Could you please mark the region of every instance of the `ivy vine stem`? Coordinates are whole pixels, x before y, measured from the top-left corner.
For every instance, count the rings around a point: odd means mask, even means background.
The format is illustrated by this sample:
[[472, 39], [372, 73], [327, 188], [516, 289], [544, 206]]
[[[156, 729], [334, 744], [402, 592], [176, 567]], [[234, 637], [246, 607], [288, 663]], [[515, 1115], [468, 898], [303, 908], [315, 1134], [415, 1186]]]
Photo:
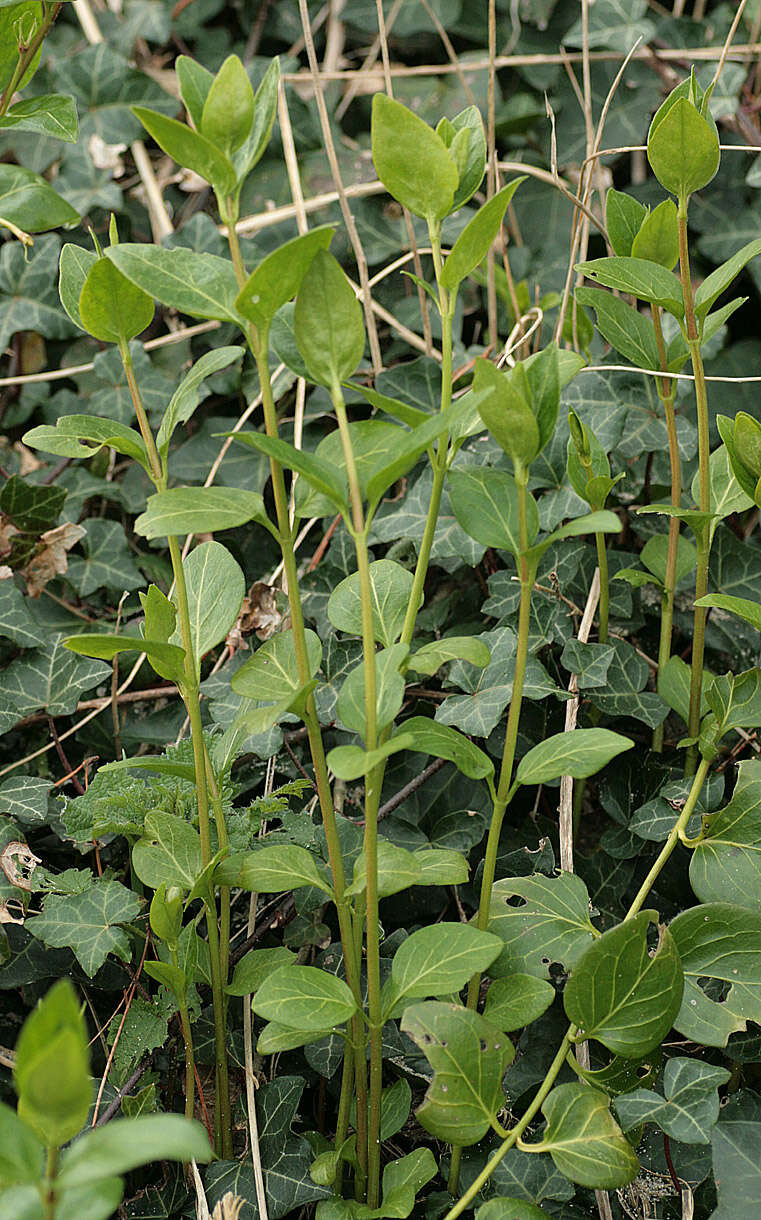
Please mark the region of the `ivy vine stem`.
[[[699, 469], [699, 506], [701, 513], [710, 513], [711, 506], [710, 483], [710, 456], [708, 399], [702, 358], [701, 345], [694, 306], [690, 267], [687, 228], [687, 201], [680, 198], [677, 219], [678, 227], [680, 272], [684, 303], [686, 334], [694, 378], [697, 416]], [[705, 634], [707, 609], [696, 604], [694, 614], [688, 729], [689, 738], [697, 738], [700, 722]], [[695, 592], [696, 602], [707, 594], [708, 588], [708, 569], [710, 549], [708, 523], [705, 519], [696, 534], [698, 553]], [[687, 750], [685, 774], [693, 774], [697, 761], [697, 747], [692, 744]]]
[[[669, 519], [668, 544], [662, 602], [657, 674], [661, 674], [671, 655], [671, 650], [680, 522], [676, 516]], [[665, 377], [657, 388], [664, 408], [668, 439], [671, 485], [671, 503], [674, 508], [680, 508], [682, 491], [681, 460], [679, 452], [675, 410], [674, 405], [677, 382]], [[661, 306], [652, 305], [652, 320], [661, 371], [667, 372], [667, 355], [661, 320]], [[664, 740], [664, 722], [653, 731], [653, 751], [662, 752]]]
[[[191, 741], [193, 750], [202, 862], [204, 868], [212, 859], [206, 748], [200, 706], [200, 690], [190, 617], [188, 593], [181, 551], [177, 537], [172, 535], [167, 537], [175, 585], [177, 615], [184, 656], [184, 679], [181, 693], [190, 723]], [[217, 1096], [215, 1111], [215, 1141], [218, 1153], [225, 1158], [232, 1157], [232, 1134], [226, 1035], [226, 1005], [225, 1000], [226, 970], [223, 974], [216, 902], [210, 898], [205, 900], [209, 945], [215, 1036], [215, 1057]], [[134, 368], [128, 344], [121, 342], [119, 349], [139, 428], [148, 454], [153, 480], [158, 490], [163, 490], [166, 484], [159, 455], [134, 373]], [[227, 924], [228, 944], [223, 953], [226, 962], [229, 949], [229, 910]], [[224, 829], [224, 819], [220, 804], [218, 820]]]

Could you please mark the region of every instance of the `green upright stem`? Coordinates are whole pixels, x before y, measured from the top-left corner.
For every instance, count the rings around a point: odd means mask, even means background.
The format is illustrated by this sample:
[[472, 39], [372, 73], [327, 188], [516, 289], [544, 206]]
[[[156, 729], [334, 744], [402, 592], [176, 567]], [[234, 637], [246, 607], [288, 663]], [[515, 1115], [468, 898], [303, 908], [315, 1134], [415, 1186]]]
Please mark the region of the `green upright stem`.
[[[360, 956], [355, 950], [349, 903], [345, 895], [346, 884], [344, 865], [320, 727], [313, 694], [306, 699], [303, 717], [307, 732], [330, 866], [347, 981], [358, 1004], [362, 1003]], [[282, 465], [271, 458], [270, 466], [277, 525], [286, 581], [298, 673], [303, 685], [310, 679], [304, 619], [294, 547], [294, 532], [289, 519], [288, 506]], [[362, 1181], [366, 1172], [366, 1076], [364, 1023], [358, 1012], [351, 1022], [351, 1043], [354, 1048], [354, 1070], [357, 1099], [357, 1152], [359, 1164], [358, 1180]], [[277, 415], [272, 390], [268, 357], [268, 333], [258, 334], [253, 326], [245, 334], [255, 358], [259, 375], [266, 435], [278, 437]], [[241, 288], [247, 279], [235, 225], [237, 210], [231, 202], [222, 217], [227, 226], [229, 248], [238, 283]]]
[[[668, 546], [662, 606], [658, 662], [659, 675], [671, 657], [671, 647], [680, 522], [678, 518], [672, 517], [669, 522]], [[674, 407], [675, 391], [675, 382], [664, 377], [659, 392], [664, 408], [668, 437], [671, 480], [671, 505], [676, 508], [681, 507], [681, 465]], [[667, 356], [661, 323], [661, 310], [659, 306], [652, 305], [652, 317], [661, 370], [665, 371], [667, 367]], [[662, 752], [664, 739], [664, 725], [662, 723], [653, 730], [653, 748], [655, 752]]]
[[[478, 928], [483, 931], [488, 929], [491, 898], [502, 826], [505, 814], [513, 795], [512, 774], [516, 748], [528, 651], [530, 621], [531, 597], [536, 571], [535, 564], [528, 561], [527, 496], [528, 470], [515, 471], [518, 491], [520, 553], [519, 565], [521, 590], [517, 647], [514, 677], [499, 779], [494, 801], [484, 860], [477, 923]], [[455, 1145], [452, 1150], [448, 1188], [453, 1195], [458, 1188], [462, 1149]], [[470, 980], [466, 1006], [473, 1011], [477, 1008], [481, 977], [478, 972]]]
[[58, 1147], [52, 1146], [47, 1149], [45, 1176], [42, 1189], [43, 1197], [43, 1214], [44, 1220], [55, 1220], [56, 1202], [56, 1175], [59, 1151]]
[[[514, 1146], [537, 1113], [552, 1087], [577, 1035], [577, 1029], [572, 1025], [566, 1033], [541, 1085], [524, 1114], [465, 1193], [446, 1214], [443, 1220], [455, 1220], [466, 1210], [489, 1179], [509, 1149]], [[684, 840], [686, 827], [693, 812], [707, 775], [710, 763], [702, 759], [696, 774], [686, 803], [667, 841], [628, 910], [625, 921], [631, 919], [642, 908], [653, 885], [680, 839]]]
[[[199, 679], [192, 634], [187, 587], [180, 546], [176, 536], [168, 536], [168, 543], [174, 578], [178, 621], [184, 655], [184, 679], [181, 692], [190, 723], [194, 762], [202, 862], [205, 867], [212, 858], [207, 777], [207, 759], [200, 705]], [[206, 901], [207, 925], [209, 940], [215, 1032], [215, 1055], [217, 1082], [217, 1104], [215, 1108], [215, 1133], [217, 1150], [224, 1159], [232, 1156], [232, 1134], [225, 1022], [226, 1009], [225, 996], [226, 973], [222, 970], [215, 903]], [[161, 462], [135, 377], [130, 351], [127, 343], [119, 343], [119, 349], [139, 427], [147, 452], [155, 485], [160, 491], [165, 485]], [[221, 833], [226, 843], [226, 833], [220, 804]]]
[[609, 604], [609, 578], [607, 552], [604, 533], [595, 533], [597, 551], [600, 586], [598, 618], [598, 641], [603, 644], [608, 642]]
[[27, 70], [32, 63], [43, 41], [56, 19], [64, 4], [56, 3], [49, 8], [43, 3], [43, 21], [30, 43], [19, 51], [19, 57], [11, 77], [5, 89], [0, 97], [0, 116], [5, 116], [15, 93], [20, 85]]
[[[687, 338], [695, 384], [698, 436], [699, 466], [699, 509], [705, 513], [710, 513], [710, 464], [708, 401], [699, 334], [695, 313], [690, 270], [687, 229], [686, 200], [679, 200], [678, 225], [681, 279], [684, 301]], [[694, 612], [694, 619], [688, 730], [688, 737], [697, 737], [699, 731], [702, 688], [703, 665], [707, 609], [696, 605]], [[698, 537], [698, 557], [696, 577], [696, 601], [706, 594], [708, 586], [708, 568], [710, 548], [707, 522], [705, 522]], [[688, 775], [694, 772], [697, 760], [697, 746], [689, 746], [684, 770]]]
[[[368, 989], [368, 1020], [370, 1036], [370, 1061], [367, 1148], [367, 1203], [372, 1208], [378, 1207], [380, 1190], [380, 1120], [382, 1085], [382, 1017], [380, 971], [380, 937], [378, 875], [378, 842], [377, 821], [383, 770], [377, 766], [366, 776], [364, 849], [366, 872], [366, 946]], [[352, 514], [352, 527], [360, 582], [365, 700], [365, 747], [370, 752], [378, 745], [375, 643], [373, 616], [373, 597], [362, 496], [341, 386], [337, 383], [331, 387], [331, 396], [339, 427], [347, 473]]]

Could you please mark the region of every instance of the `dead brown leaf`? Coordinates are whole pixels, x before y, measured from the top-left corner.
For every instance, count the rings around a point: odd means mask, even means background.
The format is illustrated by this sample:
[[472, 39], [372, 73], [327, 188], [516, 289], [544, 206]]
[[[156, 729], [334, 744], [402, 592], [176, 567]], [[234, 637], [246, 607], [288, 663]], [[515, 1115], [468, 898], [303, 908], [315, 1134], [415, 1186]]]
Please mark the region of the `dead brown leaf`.
[[86, 530], [81, 526], [70, 522], [66, 522], [42, 534], [35, 554], [23, 569], [28, 595], [33, 598], [39, 597], [49, 581], [56, 576], [65, 574], [68, 565], [67, 552], [86, 534]]

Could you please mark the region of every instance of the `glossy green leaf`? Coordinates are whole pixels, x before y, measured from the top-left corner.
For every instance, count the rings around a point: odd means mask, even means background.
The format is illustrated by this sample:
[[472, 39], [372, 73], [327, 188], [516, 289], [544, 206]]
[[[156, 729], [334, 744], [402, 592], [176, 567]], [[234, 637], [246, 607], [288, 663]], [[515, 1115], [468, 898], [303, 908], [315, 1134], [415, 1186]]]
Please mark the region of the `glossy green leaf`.
[[[518, 490], [514, 479], [505, 471], [489, 467], [457, 467], [448, 474], [447, 485], [454, 514], [465, 532], [483, 545], [509, 551], [514, 555], [520, 554], [520, 538], [518, 504]], [[527, 496], [527, 538], [529, 545], [535, 540], [539, 526], [538, 510], [532, 496]]]
[[502, 944], [497, 936], [479, 930], [470, 924], [454, 923], [437, 923], [414, 932], [404, 940], [394, 956], [392, 963], [390, 994], [394, 1004], [405, 998], [409, 999], [443, 995], [459, 991], [473, 975], [486, 969], [501, 952]]
[[287, 966], [277, 970], [262, 982], [253, 1000], [253, 1007], [256, 1014], [268, 1020], [275, 1021], [303, 1031], [322, 1031], [347, 1022], [355, 1014], [357, 1005], [347, 984], [336, 976], [315, 967], [303, 966]]
[[187, 821], [173, 814], [156, 811], [146, 815], [143, 837], [134, 844], [132, 851], [132, 861], [135, 872], [143, 883], [157, 890], [162, 883], [188, 891], [192, 890], [203, 867], [200, 835]]
[[68, 457], [90, 458], [104, 445], [135, 460], [148, 472], [150, 465], [142, 438], [137, 431], [117, 422], [95, 416], [73, 414], [59, 417], [54, 426], [41, 425], [24, 434], [24, 443], [46, 452]]
[[718, 298], [731, 284], [748, 263], [761, 252], [761, 239], [754, 239], [746, 244], [729, 259], [705, 278], [695, 291], [695, 312], [698, 319], [703, 320], [713, 304]]
[[686, 97], [679, 97], [661, 118], [662, 108], [657, 112], [651, 125], [647, 143], [647, 157], [654, 174], [662, 186], [681, 201], [710, 183], [718, 169], [720, 158], [719, 142], [715, 129]]
[[283, 946], [265, 949], [253, 949], [248, 952], [236, 963], [231, 981], [225, 989], [227, 994], [241, 996], [255, 993], [263, 981], [276, 969], [295, 964], [297, 960], [297, 955]]
[[448, 636], [441, 639], [432, 641], [416, 650], [410, 659], [408, 667], [418, 673], [431, 676], [444, 664], [451, 660], [462, 660], [483, 669], [489, 664], [491, 656], [489, 649], [482, 640], [474, 636]]
[[323, 248], [314, 255], [301, 282], [295, 304], [294, 325], [297, 344], [311, 379], [319, 385], [336, 388], [355, 372], [364, 352], [365, 336], [362, 308], [338, 261]]
[[514, 1050], [509, 1038], [497, 1030], [480, 1014], [454, 1004], [427, 1002], [406, 1008], [400, 1027], [417, 1044], [434, 1069], [434, 1079], [416, 1116], [422, 1127], [437, 1138], [459, 1146], [467, 1146], [477, 1142], [487, 1132], [504, 1102], [502, 1076], [514, 1057]]
[[[409, 650], [407, 644], [396, 644], [389, 648], [376, 652], [374, 658], [376, 697], [376, 728], [379, 733], [391, 724], [400, 710], [404, 696], [405, 682], [401, 667], [405, 661]], [[338, 696], [337, 711], [339, 718], [347, 728], [358, 733], [367, 740], [366, 692], [364, 662], [360, 662], [348, 675], [344, 681]]]
[[[203, 543], [191, 551], [183, 563], [187, 584], [192, 643], [197, 665], [210, 650], [223, 640], [238, 618], [245, 591], [245, 580], [242, 570], [227, 549], [216, 541]], [[171, 643], [181, 643], [178, 627], [172, 639]]]
[[761, 762], [757, 760], [740, 761], [737, 781], [730, 803], [705, 819], [702, 839], [694, 849], [690, 863], [690, 884], [701, 902], [724, 901], [761, 912]]
[[264, 257], [249, 277], [236, 300], [236, 307], [242, 315], [252, 321], [260, 331], [267, 331], [277, 310], [296, 295], [317, 251], [328, 249], [335, 230], [332, 225], [324, 225], [311, 230], [289, 241]]
[[332, 469], [313, 455], [299, 450], [278, 438], [266, 436], [262, 433], [245, 431], [231, 434], [236, 442], [245, 444], [265, 454], [287, 468], [295, 471], [305, 479], [308, 485], [329, 501], [329, 506], [321, 515], [331, 511], [332, 506], [347, 515], [349, 511], [346, 491], [341, 481]]
[[260, 521], [265, 517], [263, 499], [258, 493], [235, 487], [210, 487], [178, 487], [158, 492], [148, 497], [145, 511], [135, 521], [135, 532], [149, 539], [161, 538], [179, 534], [210, 533], [237, 527], [253, 520]]
[[[505, 946], [501, 955], [491, 967], [490, 973], [495, 977], [518, 973], [526, 973], [541, 979], [550, 979], [550, 966], [557, 961], [571, 969], [585, 950], [599, 934], [591, 923], [589, 897], [583, 881], [576, 874], [564, 873], [556, 877], [533, 876], [501, 879], [493, 885], [488, 928], [501, 938]], [[519, 905], [512, 904], [515, 896], [523, 900]]]
[[205, 99], [201, 116], [200, 128], [203, 135], [229, 159], [249, 137], [254, 117], [254, 92], [243, 64], [237, 55], [230, 55], [223, 62], [211, 84]]
[[[723, 901], [695, 906], [683, 912], [671, 922], [670, 929], [680, 955], [685, 977], [685, 987], [681, 1009], [674, 1022], [675, 1028], [687, 1038], [707, 1046], [723, 1047], [732, 1033], [746, 1029], [746, 1020], [761, 1022], [761, 914]], [[711, 979], [729, 990], [723, 1000], [712, 999], [705, 988]]]
[[[79, 218], [78, 213], [39, 175], [20, 166], [1, 164], [0, 169], [0, 217], [4, 221], [9, 221], [28, 233], [37, 233], [63, 225], [75, 223]], [[5, 117], [0, 117], [0, 130], [11, 125], [8, 121], [17, 107], [13, 107]], [[16, 104], [29, 109], [29, 101]]]
[[337, 777], [346, 780], [355, 780], [371, 771], [392, 754], [410, 748], [414, 742], [413, 736], [402, 731], [381, 746], [371, 751], [367, 751], [357, 746], [348, 745], [336, 747], [328, 752], [327, 763]]
[[500, 1195], [491, 1199], [476, 1210], [475, 1220], [545, 1220], [547, 1213], [532, 1203], [525, 1200]]
[[668, 270], [672, 270], [679, 259], [679, 242], [676, 204], [670, 199], [666, 199], [659, 204], [644, 220], [632, 243], [631, 254], [633, 258], [642, 259], [656, 263]]
[[761, 632], [761, 605], [746, 598], [740, 598], [724, 594], [709, 594], [697, 600], [695, 605], [724, 610], [736, 615]]
[[224, 346], [207, 352], [196, 361], [184, 377], [172, 397], [162, 419], [156, 438], [157, 448], [165, 462], [171, 437], [179, 424], [187, 422], [195, 410], [200, 400], [200, 386], [205, 379], [239, 359], [245, 351], [241, 346]]
[[616, 1054], [639, 1058], [661, 1044], [682, 1005], [683, 979], [679, 956], [672, 937], [666, 929], [659, 929], [658, 945], [651, 957], [648, 944], [648, 931], [651, 924], [657, 924], [656, 912], [644, 911], [611, 929], [585, 951], [575, 964], [564, 992], [564, 1006], [569, 1019], [578, 1027], [578, 1037], [596, 1039]]
[[254, 120], [249, 137], [234, 156], [234, 164], [240, 185], [264, 154], [271, 136], [277, 112], [280, 77], [279, 59], [275, 58], [270, 61], [255, 95]]
[[567, 1177], [582, 1186], [604, 1190], [620, 1188], [634, 1179], [639, 1171], [637, 1157], [612, 1116], [606, 1095], [581, 1083], [568, 1083], [554, 1088], [542, 1104], [542, 1112], [548, 1121], [540, 1144], [534, 1146], [550, 1153], [557, 1168]]
[[89, 1131], [64, 1152], [57, 1181], [65, 1188], [99, 1182], [115, 1174], [124, 1174], [142, 1165], [164, 1160], [195, 1161], [204, 1164], [212, 1160], [213, 1154], [206, 1131], [200, 1123], [175, 1114], [155, 1114], [126, 1119]]
[[657, 1124], [667, 1136], [682, 1143], [707, 1144], [711, 1142], [711, 1130], [719, 1118], [719, 1098], [717, 1090], [730, 1080], [730, 1073], [725, 1069], [694, 1059], [679, 1057], [668, 1059], [665, 1067], [663, 1086], [665, 1099], [653, 1090], [639, 1089], [618, 1097], [614, 1103], [619, 1119], [626, 1131], [647, 1122]]
[[539, 427], [528, 398], [524, 371], [520, 369], [500, 371], [487, 359], [482, 358], [475, 361], [473, 386], [485, 395], [478, 407], [479, 415], [490, 433], [512, 460], [515, 467], [528, 466], [538, 454], [540, 447]]
[[591, 728], [559, 733], [545, 739], [528, 751], [520, 761], [516, 774], [516, 781], [523, 785], [544, 783], [568, 774], [574, 778], [585, 778], [598, 772], [619, 754], [633, 747], [633, 743], [630, 739], [606, 729]]
[[85, 248], [67, 242], [61, 249], [59, 261], [59, 297], [64, 309], [73, 322], [81, 329], [85, 329], [79, 310], [79, 299], [89, 272], [97, 260], [97, 256]]
[[526, 179], [522, 176], [512, 181], [489, 199], [472, 218], [458, 237], [445, 262], [440, 279], [441, 284], [449, 291], [456, 291], [460, 284], [486, 256], [499, 231], [507, 207], [518, 186]]
[[433, 223], [442, 220], [452, 209], [459, 178], [457, 166], [440, 136], [407, 107], [381, 93], [376, 93], [373, 99], [371, 136], [373, 160], [377, 174], [392, 197], [415, 214]]
[[86, 1121], [92, 1098], [87, 1031], [77, 995], [69, 979], [61, 979], [51, 987], [28, 1016], [17, 1039], [14, 1069], [14, 1079], [18, 1096], [18, 1115], [46, 1145], [58, 1147], [79, 1132]]
[[[231, 685], [236, 693], [253, 699], [271, 701], [294, 700], [301, 689], [302, 683], [299, 673], [293, 631], [290, 629], [276, 634], [262, 644], [256, 651], [233, 676]], [[318, 636], [308, 628], [305, 633], [309, 678], [313, 678], [319, 669], [322, 656], [322, 647]]]
[[528, 974], [516, 973], [492, 980], [489, 987], [484, 1008], [484, 1015], [495, 1028], [507, 1032], [521, 1029], [539, 1018], [554, 1001], [556, 993], [551, 984]]
[[175, 70], [181, 97], [196, 130], [200, 130], [204, 104], [209, 91], [214, 80], [214, 75], [191, 57], [184, 55], [179, 55], [175, 62]]
[[423, 716], [416, 716], [405, 720], [398, 731], [411, 740], [412, 744], [405, 747], [416, 752], [423, 752], [452, 762], [463, 774], [472, 779], [483, 779], [493, 775], [494, 765], [489, 756], [455, 728]]
[[[387, 648], [396, 643], [401, 633], [408, 607], [413, 583], [413, 574], [393, 560], [383, 559], [371, 563], [369, 567], [373, 615], [373, 628], [375, 639], [382, 647]], [[359, 572], [355, 572], [340, 582], [331, 592], [327, 606], [327, 616], [336, 629], [352, 635], [362, 636], [362, 604]]]
[[194, 317], [239, 323], [235, 307], [238, 289], [234, 268], [229, 260], [214, 255], [180, 247], [170, 249], [143, 243], [121, 243], [106, 250], [107, 258], [114, 263], [126, 278], [164, 305]]
[[641, 300], [661, 306], [678, 318], [682, 318], [684, 312], [681, 285], [678, 276], [665, 268], [645, 258], [631, 257], [625, 258], [614, 257], [578, 263], [576, 267], [584, 276], [600, 284], [637, 297]]
[[626, 193], [611, 188], [606, 192], [605, 209], [605, 221], [611, 245], [615, 254], [621, 257], [631, 256], [633, 241], [648, 213], [644, 205]]
[[659, 356], [652, 325], [638, 310], [611, 294], [598, 289], [579, 287], [574, 291], [578, 304], [590, 306], [595, 310], [598, 328], [608, 343], [636, 366], [652, 370], [660, 368]]
[[718, 1195], [719, 1205], [712, 1214], [712, 1220], [739, 1220], [740, 1216], [753, 1214], [761, 1188], [761, 1167], [757, 1155], [758, 1141], [761, 1134], [761, 1123], [749, 1121], [736, 1120], [717, 1124], [711, 1136], [713, 1169]]
[[145, 653], [151, 663], [155, 662], [162, 668], [155, 670], [162, 676], [174, 682], [181, 683], [184, 677], [184, 652], [182, 648], [172, 644], [146, 640], [139, 636], [132, 636], [124, 634], [104, 634], [84, 633], [65, 640], [65, 646], [75, 653], [104, 660], [111, 660], [125, 650]]
[[260, 848], [250, 852], [230, 855], [221, 861], [215, 872], [215, 880], [220, 884], [262, 893], [275, 893], [312, 885], [331, 895], [332, 891], [325, 866], [304, 848], [293, 843]]
[[80, 294], [78, 305], [79, 315], [83, 328], [100, 341], [125, 344], [146, 329], [154, 317], [154, 304], [152, 298], [128, 279], [106, 258], [98, 258], [89, 270]]
[[222, 195], [228, 195], [234, 190], [236, 183], [236, 173], [228, 157], [205, 135], [176, 120], [141, 106], [133, 106], [131, 111], [163, 151], [181, 166], [193, 171], [210, 184]]

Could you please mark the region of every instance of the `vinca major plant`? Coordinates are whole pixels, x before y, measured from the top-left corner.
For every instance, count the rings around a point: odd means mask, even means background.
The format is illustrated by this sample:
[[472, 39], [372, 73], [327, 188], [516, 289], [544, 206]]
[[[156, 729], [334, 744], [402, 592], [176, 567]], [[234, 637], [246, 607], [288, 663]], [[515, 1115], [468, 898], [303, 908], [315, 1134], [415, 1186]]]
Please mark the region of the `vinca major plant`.
[[[335, 225], [315, 225], [258, 258], [238, 233], [242, 192], [271, 140], [281, 84], [274, 59], [255, 90], [240, 57], [229, 55], [215, 74], [183, 53], [175, 65], [185, 120], [136, 104], [132, 113], [165, 156], [209, 185], [227, 252], [125, 240], [114, 217], [105, 239], [60, 250], [59, 299], [73, 328], [98, 342], [125, 381], [132, 422], [73, 412], [25, 431], [24, 445], [68, 462], [116, 453], [145, 497], [133, 531], [170, 562], [140, 594], [140, 629], [80, 630], [64, 640], [68, 654], [116, 664], [123, 653], [142, 657], [182, 701], [190, 738], [158, 756], [144, 751], [101, 765], [84, 794], [66, 801], [61, 823], [83, 847], [126, 839], [128, 864], [98, 883], [129, 890], [129, 907], [109, 945], [78, 962], [90, 978], [111, 954], [129, 960], [128, 928], [143, 927], [142, 988], [151, 981], [176, 1023], [184, 1069], [173, 1082], [179, 1113], [131, 1117], [94, 1130], [84, 1019], [73, 985], [61, 980], [43, 994], [17, 1037], [14, 1073], [19, 1107], [1, 1106], [0, 1198], [8, 1215], [89, 1220], [116, 1214], [125, 1173], [153, 1158], [209, 1163], [207, 1182], [237, 1180], [240, 1059], [234, 1017], [240, 996], [256, 1020], [256, 1062], [277, 1079], [278, 1061], [296, 1051], [326, 1081], [318, 1132], [309, 1132], [309, 1175], [290, 1208], [315, 1202], [318, 1220], [420, 1216], [536, 1219], [547, 1213], [518, 1190], [536, 1164], [581, 1191], [622, 1191], [638, 1177], [643, 1129], [689, 1144], [708, 1144], [730, 1074], [713, 1057], [761, 1014], [758, 791], [761, 763], [743, 761], [728, 800], [723, 800], [727, 742], [761, 725], [761, 669], [713, 675], [704, 668], [708, 612], [731, 613], [761, 631], [761, 605], [711, 589], [711, 549], [721, 520], [761, 505], [761, 424], [749, 413], [717, 417], [721, 444], [712, 451], [704, 350], [744, 299], [720, 300], [761, 247], [755, 238], [695, 287], [691, 270], [690, 205], [720, 170], [720, 145], [707, 90], [691, 75], [670, 93], [650, 122], [646, 157], [662, 198], [651, 207], [610, 188], [604, 213], [609, 255], [579, 262], [575, 309], [592, 308], [601, 340], [652, 379], [667, 427], [670, 501], [627, 506], [650, 530], [639, 568], [608, 563], [626, 522], [618, 494], [625, 479], [574, 393], [587, 362], [567, 342], [506, 345], [455, 368], [457, 311], [527, 180], [518, 175], [483, 199], [488, 143], [475, 105], [432, 126], [385, 92], [372, 98], [371, 161], [386, 194], [424, 226], [429, 280], [414, 275], [441, 346], [436, 405], [428, 409], [373, 385], [367, 366], [364, 303], [337, 258]], [[543, 683], [568, 700], [536, 657], [551, 637], [538, 598], [575, 547], [592, 557], [600, 585], [594, 644], [579, 637], [573, 674], [622, 656], [615, 590], [655, 585], [661, 603], [652, 744], [666, 791], [628, 901], [602, 914], [577, 873], [535, 868], [504, 845], [517, 806], [553, 796], [562, 778], [577, 782], [574, 834], [583, 835], [590, 788], [647, 747], [599, 701], [566, 731], [536, 711]], [[517, 624], [487, 641], [471, 629], [432, 631], [431, 572], [444, 515], [480, 553], [499, 557]], [[184, 485], [173, 443], [192, 423], [205, 386], [243, 362], [262, 405], [245, 428], [218, 430], [241, 464], [266, 471], [261, 488]], [[402, 759], [414, 768], [446, 765], [468, 796], [462, 819], [479, 814], [486, 844], [480, 862], [464, 847], [384, 835], [384, 780]], [[278, 551], [284, 582], [276, 630], [213, 677], [230, 713], [216, 726], [203, 714], [211, 659], [237, 628], [248, 589], [227, 531]], [[224, 340], [191, 365], [158, 416], [137, 353], [157, 307], [221, 327]], [[277, 730], [306, 745], [301, 780], [264, 799], [259, 821], [241, 816], [235, 770], [255, 739]], [[319, 911], [324, 940], [253, 947], [235, 954], [241, 895], [263, 903], [287, 891], [299, 915]], [[483, 733], [421, 702], [421, 681], [451, 673], [476, 697], [487, 673], [508, 692]], [[340, 531], [348, 573], [317, 598], [298, 557], [300, 530], [310, 520]], [[417, 545], [378, 555], [388, 499], [422, 466], [428, 488]], [[273, 372], [276, 359], [304, 382], [322, 422], [319, 444], [304, 447], [286, 415]], [[677, 424], [677, 375], [688, 367], [698, 442], [698, 466], [687, 496]], [[558, 454], [572, 495], [559, 520], [544, 511], [542, 493]], [[460, 917], [415, 919], [419, 890], [456, 893]], [[687, 577], [693, 618], [690, 656], [673, 651], [675, 613]], [[695, 894], [683, 911], [664, 894], [661, 877], [673, 856]], [[51, 898], [28, 925], [48, 946], [59, 947]], [[387, 899], [409, 904], [411, 926], [386, 933], [384, 912]], [[338, 677], [327, 653], [336, 632], [350, 645]], [[670, 707], [686, 724], [678, 744], [666, 741], [663, 723]], [[265, 826], [294, 797], [304, 808], [272, 833]], [[26, 70], [31, 43], [0, 100], [2, 113]], [[542, 1056], [520, 1052], [532, 1030], [545, 1032]], [[208, 1028], [198, 1022], [202, 994], [212, 997]], [[403, 1156], [392, 1139], [415, 1130]], [[213, 1139], [213, 1152], [196, 1119], [202, 1112]]]

